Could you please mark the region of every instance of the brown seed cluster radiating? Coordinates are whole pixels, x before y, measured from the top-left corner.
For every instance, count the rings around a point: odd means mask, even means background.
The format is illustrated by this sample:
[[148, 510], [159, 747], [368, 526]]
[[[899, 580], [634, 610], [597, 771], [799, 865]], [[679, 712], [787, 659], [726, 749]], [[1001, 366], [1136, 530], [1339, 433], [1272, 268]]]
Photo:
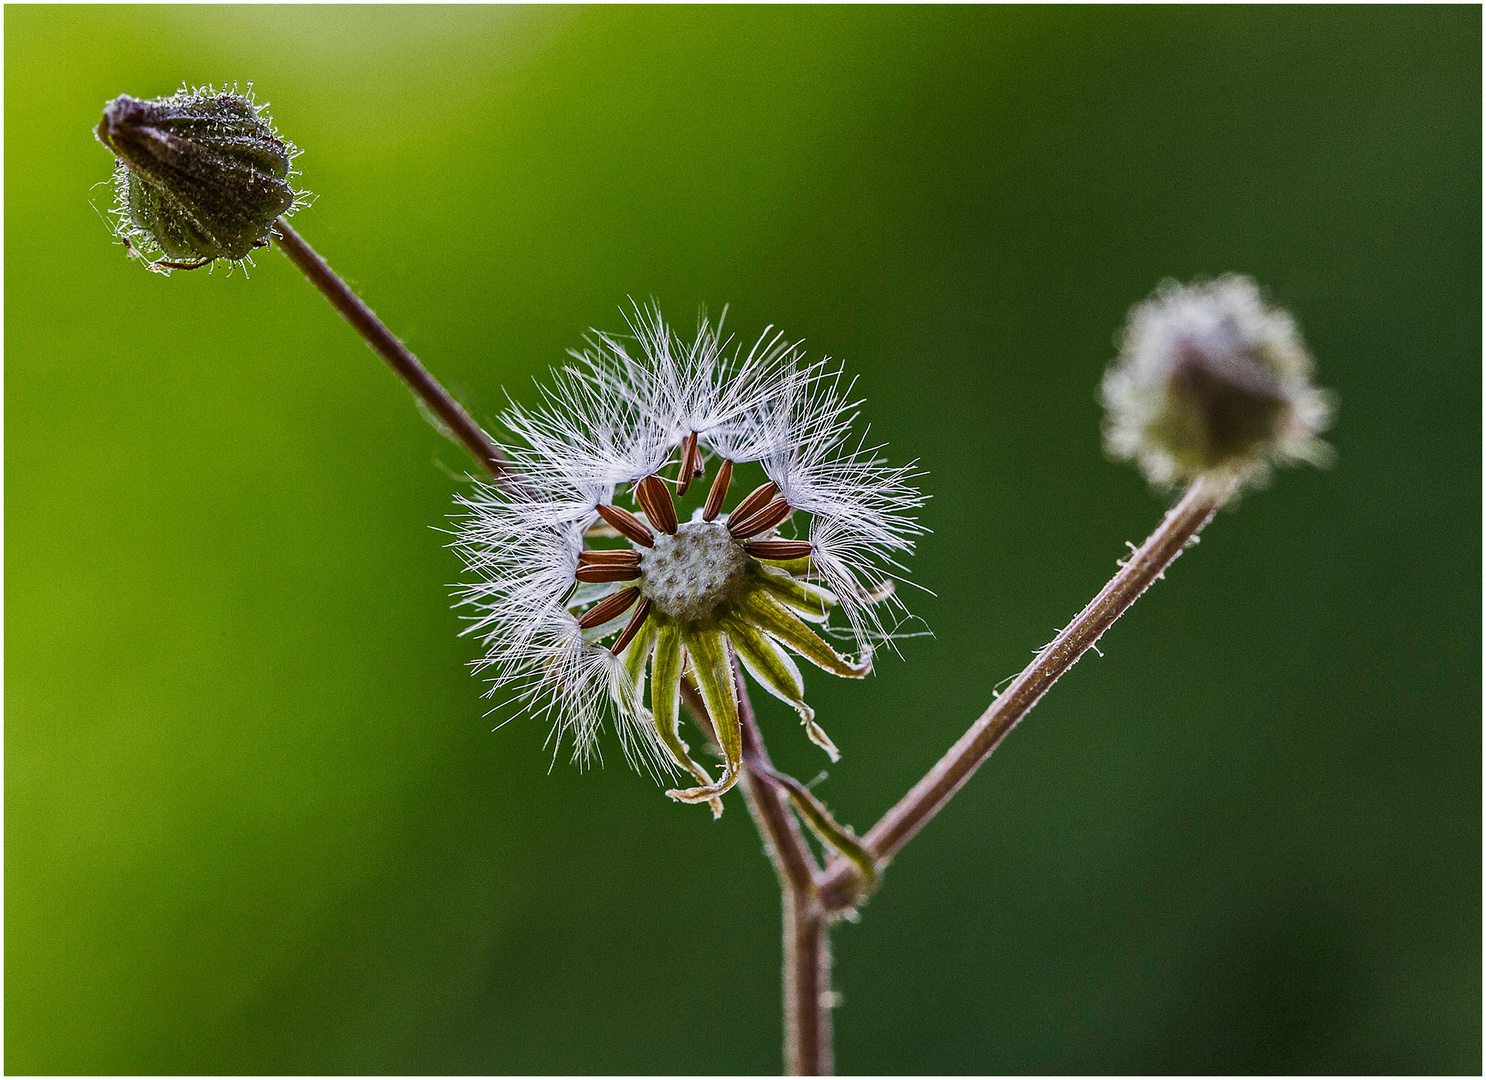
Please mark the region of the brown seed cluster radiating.
[[639, 588], [629, 587], [598, 602], [579, 619], [579, 625], [584, 629], [590, 629], [604, 624], [624, 613], [639, 596]]
[[638, 552], [619, 550], [586, 550], [579, 554], [579, 564], [575, 575], [578, 581], [596, 583], [632, 580], [640, 576]]
[[665, 483], [659, 476], [652, 475], [644, 478], [635, 487], [634, 496], [637, 503], [645, 513], [647, 518], [654, 527], [667, 534], [675, 534], [679, 524], [674, 502]]
[[[779, 495], [779, 487], [771, 481], [763, 484], [744, 497], [728, 517], [727, 529], [750, 556], [761, 560], [784, 561], [806, 558], [812, 551], [808, 540], [753, 539], [781, 525], [793, 512], [787, 501]], [[647, 521], [615, 505], [599, 504], [597, 512], [617, 533], [644, 549], [655, 547], [655, 530], [673, 535], [681, 528], [669, 482], [654, 473], [635, 484], [632, 495]], [[618, 656], [640, 632], [650, 614], [651, 603], [634, 584], [599, 601], [578, 619], [583, 630], [604, 625], [635, 606], [629, 622], [610, 648]], [[579, 554], [575, 578], [584, 583], [635, 582], [643, 576], [641, 552], [627, 549], [587, 549]], [[678, 495], [686, 493], [693, 479], [706, 474], [696, 432], [683, 440], [675, 489]], [[734, 469], [733, 461], [722, 459], [700, 516], [709, 523], [719, 517], [728, 494]]]
[[647, 548], [653, 546], [654, 536], [650, 529], [634, 515], [616, 506], [600, 504], [596, 509], [599, 515], [620, 533], [633, 542]]

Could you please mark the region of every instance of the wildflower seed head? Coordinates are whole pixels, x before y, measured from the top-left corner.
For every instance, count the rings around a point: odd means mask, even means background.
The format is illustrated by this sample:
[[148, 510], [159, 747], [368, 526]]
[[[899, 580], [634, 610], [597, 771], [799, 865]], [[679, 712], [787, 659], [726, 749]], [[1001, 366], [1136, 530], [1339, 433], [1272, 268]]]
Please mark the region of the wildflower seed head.
[[[683, 341], [654, 308], [636, 308], [629, 317], [631, 336], [599, 334], [544, 389], [539, 407], [512, 407], [503, 419], [514, 440], [508, 451], [523, 482], [509, 490], [483, 484], [467, 498], [454, 546], [472, 572], [458, 592], [487, 651], [476, 665], [492, 674], [492, 689], [511, 686], [527, 710], [550, 718], [558, 745], [571, 736], [575, 760], [593, 759], [599, 728], [612, 721], [630, 760], [661, 774], [690, 776], [696, 785], [668, 792], [681, 801], [709, 804], [715, 812], [741, 769], [741, 739], [733, 667], [735, 659], [761, 687], [795, 708], [809, 738], [834, 758], [837, 752], [806, 703], [798, 658], [841, 678], [868, 675], [876, 645], [892, 641], [907, 612], [891, 585], [906, 578], [902, 562], [922, 530], [912, 512], [923, 503], [913, 466], [893, 466], [853, 428], [858, 406], [850, 382], [825, 361], [806, 362], [800, 348], [770, 329], [746, 352], [703, 317], [694, 340]], [[718, 778], [691, 757], [678, 728], [682, 679], [693, 685], [705, 704], [725, 762]], [[761, 468], [767, 481], [750, 491], [733, 486], [734, 469], [749, 463]], [[684, 521], [675, 503], [693, 487], [694, 511]], [[839, 651], [832, 638], [850, 643], [850, 652]]]
[[1266, 304], [1256, 284], [1246, 276], [1228, 275], [1210, 282], [1185, 285], [1167, 281], [1130, 313], [1119, 357], [1103, 378], [1102, 395], [1106, 410], [1105, 443], [1111, 456], [1137, 461], [1150, 482], [1162, 487], [1210, 475], [1254, 485], [1263, 483], [1275, 465], [1301, 461], [1325, 465], [1331, 449], [1318, 438], [1333, 413], [1331, 396], [1311, 383], [1313, 362], [1289, 313]]
[[642, 575], [641, 593], [651, 599], [658, 613], [680, 622], [702, 622], [710, 620], [746, 586], [752, 561], [741, 543], [719, 522], [694, 521], [681, 524], [674, 535], [661, 534], [656, 537], [653, 547], [641, 556], [639, 564]]
[[272, 222], [305, 204], [306, 196], [291, 185], [296, 147], [278, 135], [262, 108], [249, 96], [209, 88], [183, 89], [170, 97], [144, 101], [123, 94], [107, 104], [94, 134], [115, 156], [115, 233], [154, 270], [193, 269], [221, 260], [242, 263], [254, 249], [268, 245]]

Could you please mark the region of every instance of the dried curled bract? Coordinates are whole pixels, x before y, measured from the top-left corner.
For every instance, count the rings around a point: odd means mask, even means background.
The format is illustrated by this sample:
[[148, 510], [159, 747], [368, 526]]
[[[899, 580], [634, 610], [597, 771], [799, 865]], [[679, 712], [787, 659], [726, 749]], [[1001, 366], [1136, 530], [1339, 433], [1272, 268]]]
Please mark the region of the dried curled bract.
[[268, 245], [273, 221], [305, 204], [306, 195], [292, 187], [293, 162], [299, 151], [277, 133], [264, 111], [250, 96], [208, 88], [184, 89], [165, 99], [141, 100], [123, 94], [107, 104], [94, 134], [115, 156], [116, 234], [154, 270], [195, 269], [220, 260], [242, 263], [254, 249]]

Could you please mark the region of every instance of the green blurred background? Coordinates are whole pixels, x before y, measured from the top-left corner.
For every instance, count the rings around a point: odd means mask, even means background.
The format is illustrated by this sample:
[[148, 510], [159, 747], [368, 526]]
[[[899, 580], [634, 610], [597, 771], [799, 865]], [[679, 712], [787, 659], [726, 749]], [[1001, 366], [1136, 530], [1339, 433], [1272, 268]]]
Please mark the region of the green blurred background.
[[[931, 470], [914, 608], [934, 630], [863, 685], [812, 677], [812, 700], [846, 755], [818, 791], [862, 828], [914, 781], [1161, 516], [1162, 500], [1101, 453], [1095, 388], [1127, 309], [1164, 278], [1248, 271], [1296, 312], [1341, 406], [1334, 471], [1294, 470], [1229, 514], [1057, 689], [897, 863], [860, 924], [836, 931], [838, 1066], [850, 1072], [1479, 1071], [1481, 1064], [1481, 15], [1479, 9], [644, 9], [12, 7], [5, 11], [6, 412], [5, 1068], [12, 1072], [767, 1072], [779, 1068], [779, 895], [741, 802], [716, 825], [623, 767], [548, 770], [544, 726], [522, 718], [493, 733], [446, 588], [461, 572], [441, 533], [467, 461], [422, 421], [399, 384], [277, 252], [260, 253], [253, 274], [150, 275], [124, 257], [101, 222], [111, 161], [90, 133], [107, 98], [166, 94], [182, 82], [252, 81], [290, 138], [317, 202], [294, 223], [481, 418], [490, 418], [594, 327], [619, 328], [623, 298], [655, 296], [684, 328], [704, 303], [746, 338], [772, 322], [860, 372], [874, 432]], [[762, 704], [776, 760], [807, 779], [824, 764], [785, 708]]]

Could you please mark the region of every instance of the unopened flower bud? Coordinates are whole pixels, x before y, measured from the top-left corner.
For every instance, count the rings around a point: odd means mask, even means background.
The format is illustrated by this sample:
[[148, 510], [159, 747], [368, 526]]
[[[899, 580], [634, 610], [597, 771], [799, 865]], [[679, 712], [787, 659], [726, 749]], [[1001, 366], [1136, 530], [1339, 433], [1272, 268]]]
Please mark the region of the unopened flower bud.
[[151, 270], [194, 269], [220, 259], [241, 263], [252, 250], [269, 244], [271, 224], [305, 202], [290, 182], [296, 147], [278, 135], [260, 107], [248, 96], [206, 89], [182, 90], [167, 98], [143, 101], [124, 95], [107, 104], [95, 136], [117, 156], [115, 175], [117, 233], [128, 246], [148, 257]]
[[1130, 313], [1119, 357], [1103, 378], [1102, 395], [1106, 410], [1105, 447], [1116, 458], [1136, 460], [1152, 484], [1165, 486], [1207, 475], [1228, 477], [1250, 484], [1263, 482], [1274, 465], [1298, 461], [1327, 464], [1332, 450], [1316, 436], [1326, 427], [1333, 410], [1331, 395], [1311, 384], [1312, 361], [1291, 315], [1265, 303], [1256, 284], [1245, 276], [1227, 275], [1214, 281], [1186, 286], [1167, 281]]

